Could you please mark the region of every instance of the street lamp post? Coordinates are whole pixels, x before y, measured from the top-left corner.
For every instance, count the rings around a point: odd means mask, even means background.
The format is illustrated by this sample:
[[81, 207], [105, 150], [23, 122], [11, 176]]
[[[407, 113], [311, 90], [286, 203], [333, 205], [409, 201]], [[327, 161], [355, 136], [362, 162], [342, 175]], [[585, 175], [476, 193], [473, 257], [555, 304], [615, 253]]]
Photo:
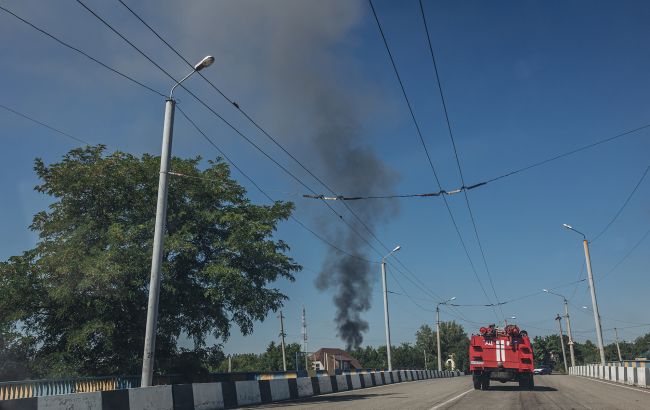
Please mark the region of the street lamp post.
[[391, 349], [390, 332], [389, 320], [388, 301], [387, 291], [386, 270], [386, 266], [385, 259], [394, 253], [400, 250], [401, 246], [398, 245], [389, 253], [382, 258], [381, 263], [382, 280], [383, 288], [384, 313], [385, 321], [385, 328], [387, 348], [387, 358], [388, 370], [392, 371]]
[[601, 363], [604, 367], [605, 363], [605, 354], [602, 334], [602, 330], [596, 295], [591, 264], [588, 242], [585, 235], [582, 232], [578, 231], [568, 224], [563, 224], [564, 228], [571, 230], [583, 236], [583, 244], [586, 262], [588, 276], [588, 280], [590, 289], [597, 337]]
[[561, 317], [558, 313], [555, 319], [556, 320], [557, 320], [559, 328], [560, 341], [562, 350], [564, 366], [565, 370], [565, 374], [568, 374], [568, 369], [566, 357], [566, 353], [564, 345], [563, 335], [561, 323]]
[[456, 299], [456, 297], [452, 297], [444, 302], [439, 302], [436, 307], [436, 322], [437, 330], [436, 334], [437, 338], [437, 357], [438, 371], [442, 371], [441, 349], [440, 332], [440, 322], [439, 305], [445, 305], [452, 301]]
[[619, 344], [619, 341], [617, 328], [614, 328], [615, 334], [615, 339], [618, 356], [619, 362], [620, 364], [622, 361], [622, 357]]
[[575, 368], [575, 363], [574, 342], [572, 336], [570, 321], [568, 309], [568, 302], [566, 298], [562, 295], [551, 291], [547, 289], [543, 289], [544, 292], [558, 296], [563, 298], [565, 312], [565, 316], [567, 328], [569, 349], [570, 350], [571, 366]]
[[175, 104], [173, 97], [174, 89], [193, 74], [211, 65], [214, 61], [214, 57], [206, 55], [194, 68], [190, 73], [172, 87], [169, 97], [166, 101], [164, 123], [157, 203], [150, 280], [145, 337], [141, 382], [142, 387], [151, 386], [153, 374], [156, 330], [157, 326], [159, 297], [160, 289], [164, 234], [166, 220], [167, 204], [168, 176], [171, 157]]

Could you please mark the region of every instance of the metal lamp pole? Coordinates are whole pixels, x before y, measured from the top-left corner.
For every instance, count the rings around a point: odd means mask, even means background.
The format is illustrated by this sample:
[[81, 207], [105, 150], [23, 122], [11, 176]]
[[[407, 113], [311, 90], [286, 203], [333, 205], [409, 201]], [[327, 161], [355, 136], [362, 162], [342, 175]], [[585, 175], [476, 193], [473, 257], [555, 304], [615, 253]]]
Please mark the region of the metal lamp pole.
[[382, 258], [381, 263], [382, 280], [383, 288], [384, 313], [385, 321], [385, 328], [387, 348], [387, 358], [388, 370], [392, 371], [391, 349], [390, 332], [389, 319], [388, 302], [387, 289], [386, 270], [386, 266], [385, 259], [394, 253], [400, 250], [401, 246], [398, 245], [389, 253]]
[[566, 298], [562, 295], [551, 291], [546, 289], [543, 289], [544, 292], [558, 296], [563, 298], [565, 312], [565, 316], [567, 327], [567, 331], [569, 340], [568, 341], [570, 353], [571, 362], [571, 366], [575, 368], [575, 361], [574, 344], [572, 336], [570, 321], [568, 309], [568, 302]]
[[585, 235], [582, 232], [578, 231], [568, 224], [563, 224], [564, 228], [571, 230], [583, 236], [583, 245], [585, 254], [588, 277], [595, 323], [598, 344], [601, 362], [604, 367], [605, 364], [605, 354], [602, 334], [602, 330], [596, 295], [591, 264], [588, 242]]
[[617, 351], [618, 355], [619, 363], [623, 362], [622, 361], [622, 357], [619, 344], [619, 341], [617, 328], [614, 328], [615, 334], [615, 338]]
[[148, 303], [141, 382], [142, 387], [151, 386], [153, 374], [156, 330], [157, 326], [159, 297], [161, 278], [161, 269], [163, 254], [163, 246], [167, 207], [168, 173], [171, 160], [171, 156], [175, 103], [173, 96], [174, 89], [193, 74], [211, 65], [214, 61], [214, 57], [206, 55], [194, 68], [191, 72], [173, 86], [165, 105], [165, 111], [160, 169], [153, 248]]
[[558, 313], [555, 319], [556, 320], [557, 320], [559, 328], [560, 341], [562, 350], [564, 366], [565, 370], [565, 374], [568, 374], [568, 369], [566, 357], [566, 353], [564, 345], [563, 334], [561, 324], [561, 317]]
[[436, 307], [436, 326], [437, 332], [436, 330], [437, 342], [437, 357], [438, 371], [442, 371], [441, 349], [440, 332], [440, 318], [439, 309], [440, 305], [445, 305], [450, 302], [456, 299], [456, 297], [452, 297], [444, 302], [439, 302]]

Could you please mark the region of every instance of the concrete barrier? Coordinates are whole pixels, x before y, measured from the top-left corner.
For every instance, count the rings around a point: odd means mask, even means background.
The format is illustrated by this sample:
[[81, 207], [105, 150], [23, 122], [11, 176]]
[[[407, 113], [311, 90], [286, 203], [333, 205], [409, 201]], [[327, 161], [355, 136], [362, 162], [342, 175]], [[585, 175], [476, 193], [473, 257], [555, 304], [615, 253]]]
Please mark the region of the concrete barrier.
[[[157, 386], [144, 388], [135, 388], [88, 393], [66, 394], [0, 401], [0, 409], [25, 410], [147, 410], [211, 410], [278, 402], [340, 391], [378, 386], [386, 384], [427, 379], [438, 377], [453, 377], [462, 375], [457, 371], [442, 371], [402, 370], [390, 372], [374, 372], [333, 376], [303, 377], [291, 379], [281, 379], [234, 381]], [[648, 380], [645, 374], [638, 379]]]
[[640, 387], [650, 387], [650, 368], [634, 367], [591, 365], [577, 366], [570, 368], [569, 374], [572, 375], [605, 380], [622, 384], [639, 386]]
[[[290, 399], [290, 393], [289, 386], [286, 380], [278, 379], [276, 380], [270, 380], [269, 384], [272, 402], [286, 400]], [[321, 379], [329, 379], [324, 377]], [[331, 384], [330, 386], [330, 392], [331, 390]]]
[[261, 398], [259, 386], [259, 382], [254, 380], [250, 381], [240, 381], [234, 382], [235, 386], [237, 401], [238, 405], [245, 405], [256, 404], [261, 402]]
[[626, 384], [631, 385], [635, 385], [637, 382], [637, 368], [636, 368], [630, 367], [632, 368], [625, 368], [627, 369], [626, 376]]
[[224, 409], [223, 391], [222, 393], [221, 383], [196, 383], [192, 385], [194, 409], [197, 410], [201, 410]]
[[311, 378], [310, 378], [304, 377], [306, 378], [301, 378], [295, 379], [297, 384], [298, 394], [299, 397], [308, 397], [314, 395], [312, 381], [311, 383]]
[[[87, 393], [71, 394], [55, 396], [46, 396], [38, 397], [37, 402], [37, 408], [45, 410], [56, 410], [72, 408], [75, 409], [79, 408], [97, 410], [102, 410], [102, 403], [101, 392], [94, 392], [92, 393]], [[0, 402], [0, 408], [2, 403]], [[153, 409], [154, 407], [148, 407]]]
[[337, 375], [336, 377], [337, 391], [345, 391], [349, 390], [348, 387], [346, 376], [341, 375]]
[[650, 368], [637, 368], [637, 385], [641, 387], [650, 387]]

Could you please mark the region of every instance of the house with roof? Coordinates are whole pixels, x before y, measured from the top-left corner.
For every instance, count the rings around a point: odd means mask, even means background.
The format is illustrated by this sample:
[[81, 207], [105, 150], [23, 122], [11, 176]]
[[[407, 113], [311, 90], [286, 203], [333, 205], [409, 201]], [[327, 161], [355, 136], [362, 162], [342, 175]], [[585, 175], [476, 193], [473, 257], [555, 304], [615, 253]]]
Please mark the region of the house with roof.
[[332, 375], [342, 372], [353, 370], [362, 369], [361, 363], [344, 350], [336, 348], [322, 348], [312, 354], [309, 358], [312, 364], [314, 370], [323, 370]]

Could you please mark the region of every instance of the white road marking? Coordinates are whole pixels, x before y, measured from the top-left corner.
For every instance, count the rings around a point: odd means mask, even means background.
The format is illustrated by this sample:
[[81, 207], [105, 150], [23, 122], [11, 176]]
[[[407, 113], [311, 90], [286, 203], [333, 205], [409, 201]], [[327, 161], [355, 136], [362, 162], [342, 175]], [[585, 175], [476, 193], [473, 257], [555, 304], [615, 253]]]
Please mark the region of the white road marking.
[[456, 400], [469, 393], [475, 390], [473, 388], [452, 398], [442, 403], [435, 406], [428, 410], [436, 410], [442, 407], [451, 402]]
[[650, 390], [645, 390], [631, 387], [612, 382], [608, 382], [587, 377], [583, 376], [577, 376], [588, 380], [589, 380], [598, 382], [609, 385], [628, 389], [648, 394], [650, 394]]

